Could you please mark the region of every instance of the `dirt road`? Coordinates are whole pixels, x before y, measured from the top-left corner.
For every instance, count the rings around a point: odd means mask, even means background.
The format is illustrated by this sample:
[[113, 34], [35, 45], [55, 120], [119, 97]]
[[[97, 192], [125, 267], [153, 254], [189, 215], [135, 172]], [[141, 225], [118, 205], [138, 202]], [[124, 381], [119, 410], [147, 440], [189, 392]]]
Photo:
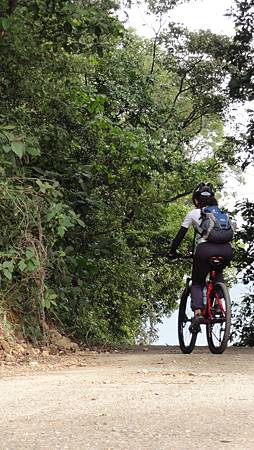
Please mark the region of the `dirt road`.
[[221, 356], [212, 355], [205, 350], [197, 350], [191, 355], [182, 355], [177, 348], [153, 348], [146, 351], [106, 354], [87, 353], [83, 355], [75, 367], [63, 368], [61, 363], [53, 370], [39, 363], [22, 368], [15, 369], [11, 376], [3, 372], [0, 381], [0, 450], [46, 450], [65, 449], [72, 450], [95, 449], [106, 450], [121, 449], [125, 450], [218, 449], [254, 450], [254, 349], [230, 349]]

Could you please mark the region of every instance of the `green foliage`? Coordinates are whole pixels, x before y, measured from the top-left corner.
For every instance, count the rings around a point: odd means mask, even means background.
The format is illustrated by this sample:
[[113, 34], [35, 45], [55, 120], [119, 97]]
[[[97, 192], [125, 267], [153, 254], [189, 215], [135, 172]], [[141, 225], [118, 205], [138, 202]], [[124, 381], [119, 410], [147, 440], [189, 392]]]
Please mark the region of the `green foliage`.
[[235, 23], [235, 34], [227, 56], [228, 69], [230, 74], [229, 89], [229, 93], [232, 99], [243, 102], [248, 101], [247, 107], [248, 119], [246, 126], [246, 130], [239, 139], [239, 154], [241, 151], [242, 167], [244, 169], [253, 162], [254, 132], [254, 112], [252, 102], [254, 98], [254, 71], [253, 67], [254, 49], [254, 27], [253, 16], [254, 0], [245, 0], [243, 1], [235, 0], [234, 4], [234, 8], [231, 14]]
[[[39, 337], [38, 332], [36, 337], [32, 333], [33, 328], [38, 329], [38, 323], [43, 329], [44, 314], [43, 307], [49, 308], [53, 302], [52, 292], [47, 287], [47, 269], [49, 265], [50, 253], [56, 244], [64, 235], [67, 229], [75, 227], [81, 221], [70, 208], [57, 201], [61, 196], [58, 190], [49, 185], [50, 189], [42, 194], [33, 181], [19, 177], [0, 182], [1, 228], [0, 274], [2, 274], [1, 287], [1, 302], [7, 309], [12, 311], [23, 328], [23, 332], [31, 338]], [[56, 216], [52, 216], [52, 205], [61, 213]], [[59, 226], [59, 220], [63, 223]], [[60, 226], [65, 230], [59, 230]]]
[[[0, 112], [1, 239], [0, 269], [3, 276], [1, 293], [2, 303], [20, 319], [24, 334], [37, 341], [45, 330], [45, 320], [54, 321], [65, 330], [93, 342], [134, 342], [151, 318], [155, 324], [164, 315], [173, 312], [186, 269], [175, 267], [164, 256], [184, 214], [190, 206], [186, 197], [204, 176], [220, 186], [222, 173], [228, 165], [235, 165], [233, 141], [228, 141], [225, 148], [221, 115], [227, 103], [222, 86], [224, 74], [222, 53], [228, 44], [226, 39], [207, 33], [191, 33], [174, 27], [159, 40], [163, 45], [142, 39], [125, 29], [114, 14], [120, 3], [108, 0], [94, 1], [18, 1], [13, 9], [9, 10], [7, 1], [1, 0], [0, 50], [2, 57], [1, 97]], [[152, 9], [173, 6], [177, 2], [149, 2]], [[185, 246], [191, 246], [191, 235]]]
[[[248, 101], [247, 105], [248, 121], [244, 131], [240, 136], [238, 144], [241, 157], [243, 170], [253, 163], [254, 129], [254, 113], [252, 103], [254, 97], [253, 70], [254, 31], [253, 16], [254, 0], [248, 0], [241, 1], [235, 0], [232, 14], [235, 24], [235, 34], [227, 56], [228, 66], [230, 75], [229, 90], [229, 94], [235, 101], [244, 103]], [[254, 313], [252, 305], [253, 299], [252, 291], [253, 285], [254, 252], [253, 245], [254, 230], [253, 211], [253, 202], [246, 201], [237, 206], [243, 216], [243, 224], [242, 229], [239, 233], [239, 239], [242, 243], [238, 250], [237, 255], [239, 271], [241, 270], [243, 274], [243, 283], [251, 286], [251, 291], [242, 301], [237, 303], [236, 308], [235, 327], [237, 331], [238, 340], [240, 345], [248, 345], [253, 346], [254, 339], [253, 338], [254, 329], [253, 324]]]
[[233, 317], [234, 321], [234, 331], [233, 335], [235, 343], [235, 345], [240, 346], [247, 346], [254, 347], [254, 329], [253, 325], [254, 309], [254, 298], [253, 294], [249, 294], [244, 297], [241, 301], [236, 302], [234, 306], [235, 314]]
[[238, 248], [238, 252], [237, 256], [239, 269], [243, 269], [243, 283], [247, 284], [254, 281], [254, 224], [253, 210], [254, 206], [253, 202], [245, 201], [238, 204], [238, 208], [241, 213], [243, 220], [243, 224], [241, 229], [238, 233], [238, 238], [242, 245]]
[[229, 54], [230, 60], [231, 79], [229, 84], [230, 94], [233, 98], [249, 99], [249, 100], [253, 99], [253, 35], [254, 31], [253, 16], [253, 10], [254, 4], [253, 0], [245, 0], [243, 1], [235, 0], [235, 7], [232, 14], [235, 22], [235, 33]]
[[240, 210], [243, 220], [243, 224], [241, 229], [238, 233], [238, 238], [241, 245], [238, 246], [236, 255], [236, 259], [239, 271], [242, 273], [242, 280], [244, 285], [249, 285], [249, 293], [235, 303], [235, 308], [234, 324], [236, 343], [243, 346], [254, 346], [254, 323], [253, 294], [252, 294], [254, 278], [254, 220], [253, 213], [254, 203], [246, 201], [238, 204], [238, 209]]

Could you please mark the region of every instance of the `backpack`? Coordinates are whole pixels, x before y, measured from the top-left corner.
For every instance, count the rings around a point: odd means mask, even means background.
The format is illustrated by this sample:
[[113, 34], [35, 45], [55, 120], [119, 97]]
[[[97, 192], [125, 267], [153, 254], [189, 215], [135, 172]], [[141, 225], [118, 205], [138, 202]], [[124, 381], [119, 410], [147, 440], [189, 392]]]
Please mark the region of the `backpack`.
[[234, 232], [232, 224], [228, 214], [220, 210], [218, 206], [209, 206], [201, 209], [201, 217], [202, 221], [200, 226], [197, 228], [197, 232], [205, 239], [210, 243], [221, 244], [230, 242], [233, 238]]

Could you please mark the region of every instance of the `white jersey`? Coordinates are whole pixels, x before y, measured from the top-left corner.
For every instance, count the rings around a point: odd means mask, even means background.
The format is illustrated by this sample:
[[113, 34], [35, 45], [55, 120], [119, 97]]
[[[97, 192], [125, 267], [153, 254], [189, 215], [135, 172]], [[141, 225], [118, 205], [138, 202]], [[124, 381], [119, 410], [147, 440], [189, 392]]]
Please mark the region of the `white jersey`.
[[[188, 213], [184, 219], [182, 223], [182, 227], [188, 228], [191, 226], [195, 227], [193, 228], [196, 229], [197, 229], [198, 226], [200, 226], [202, 221], [201, 216], [201, 209], [197, 208]], [[196, 236], [197, 244], [204, 242], [207, 242], [206, 239], [202, 238], [197, 232], [197, 238]]]

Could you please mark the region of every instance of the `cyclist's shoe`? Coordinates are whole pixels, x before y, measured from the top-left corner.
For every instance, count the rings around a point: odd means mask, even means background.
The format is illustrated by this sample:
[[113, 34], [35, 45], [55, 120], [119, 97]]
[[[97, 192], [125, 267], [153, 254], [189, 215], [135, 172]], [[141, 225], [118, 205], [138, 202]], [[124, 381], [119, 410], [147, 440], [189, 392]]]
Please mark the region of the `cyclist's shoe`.
[[203, 318], [201, 309], [196, 309], [194, 313], [194, 317], [192, 319], [190, 327], [190, 331], [193, 333], [197, 333], [202, 331], [201, 330], [200, 324], [203, 323]]

